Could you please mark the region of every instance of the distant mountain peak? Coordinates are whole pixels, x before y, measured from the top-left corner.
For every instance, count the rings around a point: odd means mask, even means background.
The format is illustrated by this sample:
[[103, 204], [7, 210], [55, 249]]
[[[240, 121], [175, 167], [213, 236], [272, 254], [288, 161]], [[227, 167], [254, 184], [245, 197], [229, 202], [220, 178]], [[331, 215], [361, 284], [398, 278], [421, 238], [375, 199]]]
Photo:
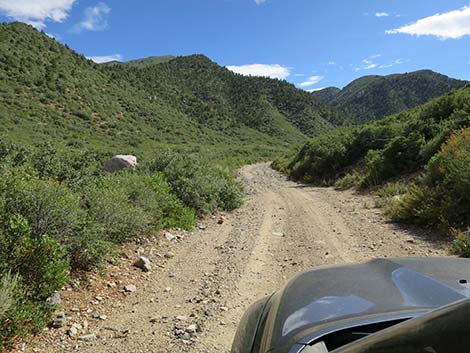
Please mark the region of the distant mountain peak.
[[381, 118], [425, 103], [452, 90], [465, 86], [469, 82], [451, 78], [427, 69], [399, 74], [394, 74], [382, 76], [376, 75], [367, 75], [354, 80], [341, 90], [332, 87], [311, 93], [332, 106], [344, 112], [358, 122], [364, 122]]

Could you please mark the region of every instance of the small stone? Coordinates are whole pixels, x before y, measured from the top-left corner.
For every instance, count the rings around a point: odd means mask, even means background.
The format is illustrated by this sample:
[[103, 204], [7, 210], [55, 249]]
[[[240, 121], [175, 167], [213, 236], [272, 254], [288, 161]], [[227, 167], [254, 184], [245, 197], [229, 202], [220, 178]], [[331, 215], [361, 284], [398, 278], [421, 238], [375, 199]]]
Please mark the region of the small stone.
[[190, 334], [195, 334], [197, 332], [198, 326], [196, 324], [192, 324], [187, 327], [185, 331]]
[[137, 289], [135, 285], [131, 284], [124, 286], [124, 291], [128, 293], [132, 293], [136, 291]]
[[151, 270], [151, 266], [150, 261], [147, 257], [141, 256], [134, 264], [134, 266], [139, 268], [143, 270], [144, 272], [148, 272]]
[[227, 307], [221, 307], [220, 310], [225, 312], [229, 310]]
[[199, 224], [198, 227], [200, 230], [204, 230], [208, 227], [207, 226], [203, 224]]
[[218, 219], [218, 224], [220, 224], [220, 225], [224, 223], [225, 221], [225, 217], [224, 216], [220, 216], [219, 221]]
[[176, 237], [172, 234], [168, 232], [167, 231], [164, 235], [167, 240], [170, 241], [174, 240], [175, 238]]
[[78, 334], [78, 330], [73, 324], [67, 332], [67, 334], [71, 337], [73, 337], [77, 335]]
[[176, 255], [172, 252], [167, 252], [164, 256], [165, 258], [170, 259], [174, 257]]
[[176, 320], [179, 321], [187, 321], [187, 317], [185, 316], [176, 316]]
[[48, 298], [46, 300], [47, 303], [51, 305], [57, 305], [61, 303], [61, 299], [60, 292], [58, 291], [54, 291], [52, 295]]
[[52, 324], [53, 327], [56, 328], [60, 328], [66, 325], [67, 320], [66, 316], [64, 312], [61, 312], [57, 314]]
[[101, 320], [107, 320], [107, 315], [99, 315], [98, 319]]
[[273, 232], [272, 235], [276, 237], [284, 237], [286, 236], [285, 233], [281, 232]]
[[81, 336], [77, 339], [84, 341], [89, 341], [96, 340], [97, 337], [96, 334], [90, 334], [82, 336]]
[[24, 343], [20, 343], [17, 348], [19, 349], [17, 350], [24, 351], [26, 348], [26, 343], [22, 342]]
[[169, 293], [167, 292], [171, 292], [171, 288], [170, 287], [166, 287], [164, 290], [164, 292]]

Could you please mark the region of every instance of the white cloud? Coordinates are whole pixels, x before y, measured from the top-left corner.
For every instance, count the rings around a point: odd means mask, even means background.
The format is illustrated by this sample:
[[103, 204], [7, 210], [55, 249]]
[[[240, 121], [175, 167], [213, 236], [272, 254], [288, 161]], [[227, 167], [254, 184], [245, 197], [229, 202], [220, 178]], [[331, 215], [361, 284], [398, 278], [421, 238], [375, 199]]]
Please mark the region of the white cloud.
[[395, 29], [386, 31], [387, 34], [406, 34], [419, 36], [426, 35], [435, 36], [441, 39], [457, 39], [470, 34], [470, 7], [467, 6], [460, 9], [441, 14], [437, 14], [432, 16], [421, 19], [411, 24]]
[[319, 82], [325, 77], [322, 76], [311, 76], [305, 81], [299, 84], [300, 87], [308, 87], [314, 85]]
[[84, 30], [93, 31], [102, 31], [108, 28], [107, 18], [112, 9], [104, 3], [100, 3], [95, 6], [86, 8], [84, 14], [83, 20], [72, 28], [72, 33], [79, 33]]
[[258, 5], [264, 4], [266, 1], [267, 0], [255, 0], [255, 3]]
[[388, 68], [405, 63], [406, 61], [403, 59], [397, 59], [390, 63], [382, 64], [378, 63], [374, 61], [382, 55], [378, 54], [362, 60], [362, 65], [358, 67], [354, 68], [354, 71], [358, 72], [358, 71], [374, 69], [381, 69]]
[[337, 63], [334, 61], [330, 61], [326, 64], [329, 66], [335, 66]]
[[280, 79], [286, 79], [290, 74], [290, 68], [282, 66], [278, 64], [267, 65], [265, 64], [251, 64], [253, 65], [230, 66], [225, 67], [231, 71], [244, 75], [249, 76], [261, 76]]
[[104, 63], [112, 61], [122, 61], [123, 57], [121, 54], [111, 54], [113, 55], [99, 56], [87, 56], [88, 59], [90, 59], [96, 63]]
[[0, 12], [12, 19], [30, 24], [39, 29], [44, 29], [46, 26], [46, 21], [60, 22], [64, 22], [68, 16], [68, 14], [76, 0], [0, 0]]
[[386, 12], [379, 12], [375, 13], [375, 16], [378, 17], [386, 17], [390, 16], [390, 14]]
[[310, 93], [322, 90], [326, 88], [327, 87], [319, 87], [321, 88], [316, 88], [307, 90], [307, 92], [311, 92]]

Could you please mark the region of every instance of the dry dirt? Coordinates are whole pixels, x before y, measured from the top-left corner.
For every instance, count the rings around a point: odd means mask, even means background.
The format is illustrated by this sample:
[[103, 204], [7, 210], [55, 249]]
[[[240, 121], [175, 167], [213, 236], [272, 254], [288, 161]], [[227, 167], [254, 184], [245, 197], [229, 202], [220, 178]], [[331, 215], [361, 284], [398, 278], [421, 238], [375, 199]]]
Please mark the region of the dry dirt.
[[[177, 238], [169, 242], [162, 233], [153, 240], [145, 239], [126, 245], [121, 263], [107, 267], [106, 275], [92, 276], [85, 282], [65, 288], [62, 294], [63, 308], [67, 315], [69, 325], [60, 329], [47, 329], [26, 345], [26, 352], [149, 352], [162, 353], [166, 352], [219, 353], [229, 352], [238, 321], [249, 305], [257, 299], [273, 292], [295, 273], [315, 266], [362, 261], [376, 257], [411, 256], [441, 256], [447, 254], [447, 242], [430, 233], [387, 223], [380, 210], [373, 207], [374, 199], [370, 196], [359, 195], [351, 191], [338, 192], [330, 188], [316, 188], [289, 181], [266, 164], [257, 164], [242, 168], [239, 173], [248, 193], [243, 208], [225, 215], [223, 223], [219, 224], [219, 215], [207, 218], [191, 233], [176, 231], [172, 232]], [[152, 272], [144, 273], [131, 265], [140, 255], [148, 256], [152, 262]], [[75, 337], [69, 337], [67, 330], [73, 322], [85, 326]], [[184, 337], [176, 337], [192, 324], [198, 325], [198, 332]], [[122, 288], [128, 284], [134, 284], [138, 288], [134, 293], [126, 294]], [[86, 334], [96, 334], [96, 339], [84, 341], [77, 338]]]

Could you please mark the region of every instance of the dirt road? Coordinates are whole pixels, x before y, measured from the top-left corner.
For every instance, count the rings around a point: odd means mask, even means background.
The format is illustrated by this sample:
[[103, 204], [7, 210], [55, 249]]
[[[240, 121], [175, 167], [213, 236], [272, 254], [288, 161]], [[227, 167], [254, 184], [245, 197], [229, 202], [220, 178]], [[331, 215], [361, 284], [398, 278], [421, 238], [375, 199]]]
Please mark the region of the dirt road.
[[[315, 188], [292, 182], [270, 168], [267, 163], [243, 167], [239, 172], [248, 193], [244, 207], [226, 216], [222, 224], [218, 224], [219, 216], [207, 219], [192, 233], [174, 232], [179, 237], [171, 241], [162, 236], [156, 241], [143, 240], [129, 245], [121, 263], [108, 268], [109, 276], [92, 278], [89, 284], [64, 290], [64, 308], [69, 319], [68, 326], [58, 330], [48, 329], [26, 347], [28, 351], [45, 352], [166, 352], [216, 353], [229, 352], [238, 321], [248, 306], [257, 299], [274, 291], [295, 273], [314, 266], [362, 261], [375, 257], [410, 256], [438, 256], [447, 254], [446, 243], [433, 240], [433, 235], [387, 223], [379, 210], [374, 208], [373, 198], [348, 192], [339, 192], [329, 188]], [[147, 274], [131, 266], [141, 253], [152, 260], [153, 270]], [[79, 332], [71, 338], [66, 333], [71, 323], [79, 323]], [[126, 295], [122, 289], [125, 284], [135, 284], [138, 290]], [[184, 335], [184, 330], [196, 324], [199, 332]], [[96, 334], [88, 340], [77, 339], [84, 334]]]

